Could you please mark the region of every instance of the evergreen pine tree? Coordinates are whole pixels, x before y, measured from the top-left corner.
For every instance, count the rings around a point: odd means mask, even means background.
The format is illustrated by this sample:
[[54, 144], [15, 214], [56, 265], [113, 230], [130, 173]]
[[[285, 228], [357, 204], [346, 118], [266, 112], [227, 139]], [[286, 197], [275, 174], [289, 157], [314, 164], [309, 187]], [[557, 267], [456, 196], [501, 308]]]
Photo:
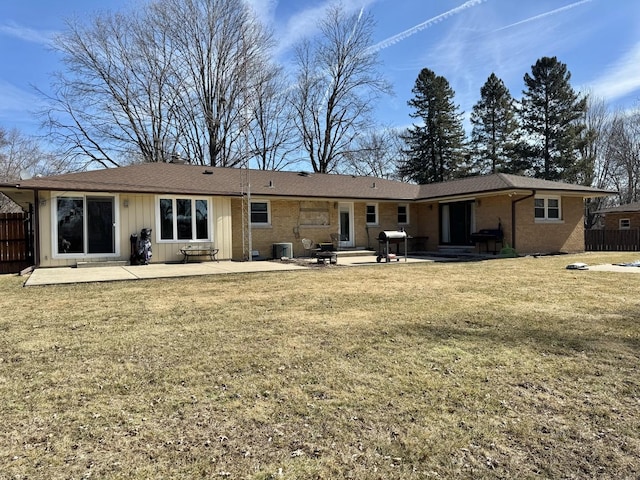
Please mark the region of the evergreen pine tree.
[[407, 158], [399, 167], [400, 176], [421, 184], [439, 182], [464, 175], [465, 136], [460, 113], [457, 112], [458, 108], [453, 102], [454, 92], [446, 79], [425, 68], [420, 73], [412, 90], [415, 96], [407, 103], [416, 110], [410, 117], [422, 120], [422, 124], [411, 126], [403, 137], [407, 145]]
[[515, 173], [518, 169], [515, 159], [519, 125], [517, 119], [513, 98], [502, 80], [492, 73], [481, 88], [481, 98], [473, 107], [470, 119], [472, 126], [471, 142], [472, 146], [472, 171], [479, 174], [502, 172], [510, 172]]
[[566, 65], [558, 61], [556, 57], [542, 57], [532, 67], [532, 74], [525, 74], [524, 79], [527, 89], [523, 91], [522, 107], [521, 112], [523, 130], [526, 137], [526, 152], [529, 168], [535, 177], [551, 180], [569, 180], [574, 176], [577, 157], [584, 128], [583, 120], [586, 107], [586, 98], [582, 98], [573, 89], [570, 84], [571, 75]]

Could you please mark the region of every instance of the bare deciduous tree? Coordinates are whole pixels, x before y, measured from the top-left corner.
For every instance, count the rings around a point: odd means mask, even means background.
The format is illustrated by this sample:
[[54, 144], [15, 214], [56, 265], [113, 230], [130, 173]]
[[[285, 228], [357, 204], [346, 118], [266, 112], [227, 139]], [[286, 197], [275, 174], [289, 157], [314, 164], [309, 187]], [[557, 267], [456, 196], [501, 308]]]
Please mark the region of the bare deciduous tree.
[[380, 130], [369, 130], [357, 136], [352, 145], [352, 149], [345, 154], [345, 161], [341, 164], [340, 172], [344, 173], [382, 178], [395, 178], [398, 165], [403, 154], [404, 143], [399, 130], [388, 128]]
[[52, 153], [45, 150], [40, 144], [38, 139], [24, 134], [17, 129], [7, 130], [0, 126], [0, 181], [10, 181], [19, 179], [21, 176], [50, 175], [66, 173], [71, 170], [71, 165]]
[[[584, 137], [580, 145], [575, 178], [576, 183], [599, 188], [613, 188], [611, 181], [611, 169], [612, 165], [606, 154], [611, 120], [611, 116], [603, 99], [597, 98], [587, 94], [587, 106], [583, 121], [585, 128], [583, 132]], [[598, 218], [597, 211], [606, 206], [609, 201], [609, 197], [599, 197], [585, 200], [585, 228], [589, 229], [596, 225]]]
[[[69, 166], [58, 157], [42, 148], [37, 139], [23, 134], [18, 129], [7, 130], [0, 126], [0, 182], [6, 182], [15, 181], [21, 178], [39, 175], [49, 175], [67, 172]], [[5, 196], [0, 194], [0, 212], [15, 209], [7, 207], [12, 203]]]
[[293, 111], [291, 107], [291, 90], [284, 84], [282, 72], [278, 69], [265, 69], [258, 77], [258, 82], [250, 102], [251, 108], [251, 121], [249, 131], [249, 141], [252, 154], [260, 170], [281, 170], [292, 164], [291, 154], [299, 148], [300, 144], [297, 139], [294, 122]]
[[609, 163], [608, 167], [610, 174], [610, 178], [614, 187], [619, 193], [619, 204], [626, 204], [640, 200], [640, 112], [631, 113], [625, 112], [617, 112], [613, 118], [607, 140], [607, 148], [606, 155]]
[[259, 80], [255, 77], [269, 61], [270, 38], [243, 0], [158, 0], [126, 14], [101, 13], [86, 26], [78, 21], [69, 23], [68, 30], [57, 39], [56, 47], [62, 54], [67, 70], [57, 76], [56, 88], [47, 117], [51, 131], [66, 148], [68, 155], [83, 156], [107, 166], [138, 161], [164, 161], [177, 152], [182, 152], [194, 163], [233, 167], [244, 160], [243, 133], [248, 126], [248, 102]]
[[380, 94], [391, 90], [377, 70], [377, 55], [371, 48], [372, 17], [364, 13], [349, 15], [339, 6], [329, 8], [326, 16], [321, 22], [321, 35], [313, 43], [307, 39], [296, 48], [297, 86], [293, 101], [296, 113], [296, 123], [303, 147], [315, 172], [327, 173], [335, 170], [348, 151], [357, 132], [365, 130], [373, 100]]
[[185, 148], [190, 156], [213, 166], [235, 166], [246, 160], [245, 156], [251, 151], [243, 144], [246, 140], [253, 107], [252, 100], [260, 93], [261, 74], [270, 63], [269, 52], [271, 39], [243, 0], [161, 0], [156, 8], [161, 23], [171, 34], [174, 47], [178, 53], [180, 68], [178, 72], [184, 83], [181, 87], [184, 91], [180, 117], [184, 120]]
[[56, 92], [52, 98], [47, 116], [50, 130], [59, 143], [65, 146], [70, 156], [90, 159], [106, 166], [130, 162], [132, 158], [147, 161], [161, 161], [176, 136], [174, 129], [175, 104], [173, 96], [176, 91], [173, 54], [167, 47], [166, 32], [150, 29], [145, 14], [103, 14], [94, 18], [86, 26], [77, 20], [68, 22], [67, 31], [56, 39], [55, 46], [62, 53], [67, 72], [57, 74], [55, 84]]
[[19, 131], [15, 130], [8, 131], [0, 126], [0, 181], [9, 181], [19, 179], [23, 171], [33, 171], [37, 165], [40, 156], [38, 146], [33, 140], [21, 135]]

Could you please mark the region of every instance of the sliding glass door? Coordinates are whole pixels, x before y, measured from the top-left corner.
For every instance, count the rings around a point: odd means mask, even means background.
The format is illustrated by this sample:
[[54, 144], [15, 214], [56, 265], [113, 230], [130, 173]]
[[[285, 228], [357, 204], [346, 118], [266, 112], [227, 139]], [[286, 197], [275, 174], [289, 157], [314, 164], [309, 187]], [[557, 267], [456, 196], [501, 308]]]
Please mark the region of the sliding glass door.
[[57, 248], [56, 254], [71, 254], [75, 256], [94, 255], [99, 255], [103, 254], [112, 255], [117, 253], [115, 232], [116, 228], [116, 198], [111, 196], [84, 196], [80, 194], [72, 196], [56, 196], [55, 209], [56, 228]]

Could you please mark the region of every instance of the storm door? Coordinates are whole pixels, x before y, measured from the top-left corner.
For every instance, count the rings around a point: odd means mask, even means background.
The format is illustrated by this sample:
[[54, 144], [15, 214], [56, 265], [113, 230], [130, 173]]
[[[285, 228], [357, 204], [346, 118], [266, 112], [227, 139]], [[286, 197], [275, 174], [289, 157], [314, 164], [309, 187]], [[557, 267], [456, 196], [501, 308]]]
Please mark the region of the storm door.
[[353, 203], [339, 203], [339, 247], [344, 248], [354, 247], [353, 230]]
[[115, 253], [115, 237], [114, 232], [115, 228], [114, 215], [114, 197], [86, 197], [86, 203], [87, 225], [87, 253], [92, 254], [111, 254]]

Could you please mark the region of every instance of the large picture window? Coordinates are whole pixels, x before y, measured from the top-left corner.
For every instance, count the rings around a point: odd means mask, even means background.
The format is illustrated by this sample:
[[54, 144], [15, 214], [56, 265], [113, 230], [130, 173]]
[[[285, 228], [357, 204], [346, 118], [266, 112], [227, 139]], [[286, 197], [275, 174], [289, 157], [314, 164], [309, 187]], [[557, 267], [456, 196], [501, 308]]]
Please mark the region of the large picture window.
[[115, 197], [77, 194], [68, 196], [53, 196], [53, 210], [55, 235], [54, 254], [59, 255], [81, 256], [88, 255], [112, 255], [117, 253], [117, 248], [115, 243], [116, 233], [116, 206]]
[[162, 241], [208, 241], [211, 239], [209, 223], [209, 214], [210, 208], [208, 199], [200, 199], [176, 197], [163, 197], [158, 199], [159, 231], [159, 240]]

